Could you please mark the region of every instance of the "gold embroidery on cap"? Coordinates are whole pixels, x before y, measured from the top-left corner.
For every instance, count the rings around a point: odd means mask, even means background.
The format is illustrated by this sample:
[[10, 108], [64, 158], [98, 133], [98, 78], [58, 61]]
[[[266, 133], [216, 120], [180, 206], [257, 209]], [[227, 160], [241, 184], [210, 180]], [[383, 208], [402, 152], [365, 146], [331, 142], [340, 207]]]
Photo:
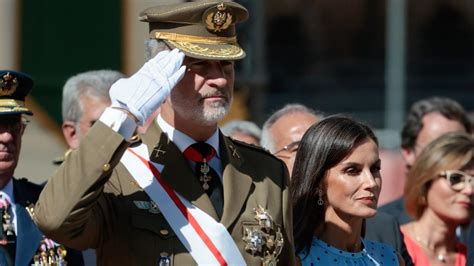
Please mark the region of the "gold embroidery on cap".
[[230, 12], [226, 12], [226, 7], [225, 5], [222, 1], [221, 3], [217, 5], [217, 12], [210, 12], [206, 17], [206, 21], [205, 21], [208, 29], [213, 31], [215, 32], [219, 32], [226, 29], [231, 25], [232, 21], [232, 16]]
[[8, 72], [7, 74], [3, 75], [1, 80], [0, 81], [0, 96], [9, 96], [13, 94], [16, 90], [18, 85], [18, 81], [17, 78], [12, 75]]
[[188, 42], [206, 44], [233, 44], [237, 42], [237, 38], [236, 36], [226, 37], [211, 37], [207, 36], [205, 37], [197, 36], [182, 34], [166, 32], [155, 32], [153, 36], [157, 39], [167, 40], [171, 41], [180, 42]]

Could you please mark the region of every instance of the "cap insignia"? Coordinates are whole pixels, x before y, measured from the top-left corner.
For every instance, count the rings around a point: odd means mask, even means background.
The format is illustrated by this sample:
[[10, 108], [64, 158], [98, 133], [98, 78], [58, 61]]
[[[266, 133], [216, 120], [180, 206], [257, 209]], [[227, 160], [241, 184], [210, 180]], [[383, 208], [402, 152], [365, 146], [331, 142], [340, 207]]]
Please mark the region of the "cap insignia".
[[2, 76], [2, 77], [0, 81], [0, 96], [9, 96], [13, 94], [16, 90], [18, 86], [18, 82], [17, 78], [12, 75], [9, 72]]
[[205, 21], [208, 29], [213, 31], [215, 32], [219, 32], [226, 29], [231, 25], [232, 21], [232, 17], [231, 13], [227, 11], [227, 8], [223, 2], [222, 2], [217, 5], [217, 12], [210, 12], [206, 17], [206, 21]]

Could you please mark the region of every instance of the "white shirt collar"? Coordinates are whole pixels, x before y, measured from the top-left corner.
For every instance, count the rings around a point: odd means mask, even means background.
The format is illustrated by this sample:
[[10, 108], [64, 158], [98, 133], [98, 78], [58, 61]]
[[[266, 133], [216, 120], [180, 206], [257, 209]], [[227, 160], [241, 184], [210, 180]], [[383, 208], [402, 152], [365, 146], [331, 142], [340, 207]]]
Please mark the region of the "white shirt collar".
[[12, 206], [14, 206], [15, 202], [15, 200], [13, 190], [13, 179], [12, 177], [4, 188], [0, 190], [4, 196], [5, 196]]
[[[160, 113], [157, 119], [158, 126], [159, 125], [163, 132], [167, 134], [168, 138], [176, 145], [181, 152], [182, 152], [192, 144], [196, 143], [196, 141], [182, 132], [177, 129], [173, 127], [162, 118]], [[205, 141], [216, 150], [217, 157], [220, 158], [219, 139], [219, 131], [217, 128], [213, 134], [210, 138]]]

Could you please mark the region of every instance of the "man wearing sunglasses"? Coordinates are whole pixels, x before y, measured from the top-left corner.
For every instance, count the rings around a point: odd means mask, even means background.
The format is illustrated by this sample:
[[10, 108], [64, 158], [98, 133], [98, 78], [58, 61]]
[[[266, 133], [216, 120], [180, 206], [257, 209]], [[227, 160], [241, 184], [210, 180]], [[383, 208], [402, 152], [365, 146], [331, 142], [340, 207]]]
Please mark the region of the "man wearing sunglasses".
[[[25, 98], [33, 86], [33, 80], [26, 74], [10, 70], [0, 70], [0, 265], [31, 265], [47, 259], [52, 264], [68, 263], [68, 265], [83, 265], [82, 256], [77, 252], [66, 251], [64, 247], [44, 238], [42, 233], [35, 225], [32, 219], [33, 211], [33, 205], [37, 200], [41, 191], [42, 186], [29, 182], [26, 178], [18, 179], [14, 178], [14, 172], [17, 166], [21, 148], [22, 138], [27, 122], [26, 116], [34, 115], [25, 105]], [[51, 254], [45, 257], [41, 257], [41, 252]]]

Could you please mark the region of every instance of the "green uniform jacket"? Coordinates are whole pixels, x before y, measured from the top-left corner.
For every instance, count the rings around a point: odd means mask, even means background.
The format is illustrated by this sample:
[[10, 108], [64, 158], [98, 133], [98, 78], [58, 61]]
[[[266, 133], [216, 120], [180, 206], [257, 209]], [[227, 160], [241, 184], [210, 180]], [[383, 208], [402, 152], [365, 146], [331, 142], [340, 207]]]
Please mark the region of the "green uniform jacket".
[[[121, 156], [130, 145], [123, 137], [98, 121], [82, 141], [79, 149], [71, 153], [45, 187], [35, 208], [35, 221], [45, 235], [59, 242], [76, 249], [97, 248], [98, 265], [157, 265], [160, 256], [169, 256], [171, 265], [196, 265], [194, 261], [161, 214], [137, 207], [136, 202], [150, 201], [149, 197], [135, 182], [120, 161]], [[291, 203], [288, 188], [288, 173], [282, 162], [261, 149], [232, 140], [220, 134], [221, 159], [223, 172], [224, 208], [221, 223], [227, 228], [248, 265], [262, 265], [262, 256], [246, 251], [244, 237], [245, 228], [258, 227], [254, 209], [260, 205], [267, 210], [283, 233], [284, 243], [279, 259], [279, 265], [294, 265], [295, 258], [293, 244]], [[151, 160], [164, 165], [160, 176], [171, 188], [205, 212], [217, 220], [217, 215], [210, 200], [195, 177], [188, 162], [179, 150], [154, 123], [142, 137], [142, 142], [148, 145]]]

